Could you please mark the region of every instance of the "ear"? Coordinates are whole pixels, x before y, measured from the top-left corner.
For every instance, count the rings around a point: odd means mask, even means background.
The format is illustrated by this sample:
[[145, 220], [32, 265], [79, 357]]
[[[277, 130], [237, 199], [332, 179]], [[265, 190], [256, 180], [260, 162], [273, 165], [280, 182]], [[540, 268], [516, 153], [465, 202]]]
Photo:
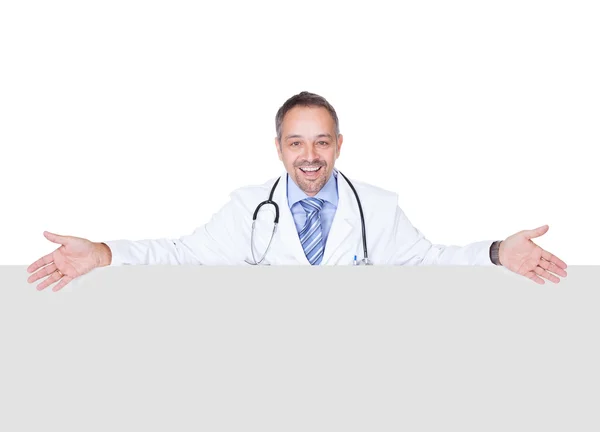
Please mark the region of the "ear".
[[276, 137], [274, 141], [275, 141], [275, 145], [278, 153], [278, 156], [281, 162], [282, 160], [283, 162], [281, 149], [280, 143], [278, 138]]
[[341, 148], [343, 141], [343, 136], [342, 134], [338, 134], [337, 143], [337, 149], [336, 159], [339, 157]]

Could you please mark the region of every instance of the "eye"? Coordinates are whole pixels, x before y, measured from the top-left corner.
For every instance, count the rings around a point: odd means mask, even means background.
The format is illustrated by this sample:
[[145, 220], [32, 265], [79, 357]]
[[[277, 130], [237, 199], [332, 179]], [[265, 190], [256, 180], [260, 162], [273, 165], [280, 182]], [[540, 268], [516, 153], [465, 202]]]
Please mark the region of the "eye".
[[318, 144], [321, 145], [327, 145], [330, 143], [323, 141], [319, 141]]

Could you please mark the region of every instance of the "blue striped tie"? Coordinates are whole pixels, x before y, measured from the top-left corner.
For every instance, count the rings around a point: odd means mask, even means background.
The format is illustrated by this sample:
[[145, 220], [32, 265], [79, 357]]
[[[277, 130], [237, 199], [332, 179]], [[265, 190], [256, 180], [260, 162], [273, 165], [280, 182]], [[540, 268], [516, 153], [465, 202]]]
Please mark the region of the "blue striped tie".
[[301, 243], [307, 258], [312, 266], [320, 263], [323, 257], [324, 247], [322, 239], [322, 232], [320, 216], [320, 211], [323, 207], [324, 201], [318, 198], [309, 197], [300, 201], [300, 203], [307, 213], [306, 221], [304, 227], [299, 233]]

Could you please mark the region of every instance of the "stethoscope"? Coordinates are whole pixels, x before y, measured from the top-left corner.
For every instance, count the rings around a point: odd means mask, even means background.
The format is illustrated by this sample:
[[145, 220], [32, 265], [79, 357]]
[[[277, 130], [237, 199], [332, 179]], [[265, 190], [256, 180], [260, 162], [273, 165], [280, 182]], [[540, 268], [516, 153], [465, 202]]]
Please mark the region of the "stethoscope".
[[[265, 258], [270, 248], [273, 239], [276, 232], [279, 221], [279, 208], [277, 203], [273, 199], [274, 192], [281, 178], [280, 176], [274, 184], [270, 192], [269, 198], [258, 205], [254, 212], [251, 233], [251, 251], [254, 262], [244, 261], [249, 264], [254, 265], [260, 265]], [[265, 252], [259, 261], [256, 260], [254, 249], [254, 234], [256, 219], [261, 207], [269, 204], [275, 206], [275, 214], [273, 231]], [[356, 261], [356, 256], [354, 262], [358, 265], [372, 265], [371, 261], [368, 258], [365, 223], [361, 202], [355, 188], [348, 178], [338, 170], [336, 171], [343, 176], [351, 188], [355, 196], [358, 206], [360, 214], [362, 231], [362, 238], [364, 257], [361, 261]]]

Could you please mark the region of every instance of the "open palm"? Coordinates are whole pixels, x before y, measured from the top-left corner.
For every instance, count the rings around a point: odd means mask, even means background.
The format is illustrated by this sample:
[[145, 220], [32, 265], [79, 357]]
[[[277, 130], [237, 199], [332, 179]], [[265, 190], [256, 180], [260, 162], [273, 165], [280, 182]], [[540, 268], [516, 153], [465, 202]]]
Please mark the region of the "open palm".
[[43, 277], [51, 275], [36, 287], [39, 291], [51, 284], [61, 280], [52, 290], [57, 291], [74, 279], [87, 273], [98, 266], [98, 259], [95, 244], [87, 239], [70, 236], [62, 236], [45, 231], [44, 235], [49, 241], [62, 245], [51, 253], [39, 259], [29, 266], [27, 270], [30, 273], [37, 271], [26, 280], [31, 283]]
[[544, 234], [548, 231], [548, 224], [532, 230], [523, 230], [509, 237], [500, 244], [499, 255], [500, 263], [505, 267], [514, 272], [529, 278], [539, 284], [545, 284], [543, 277], [555, 283], [561, 281], [555, 274], [566, 277], [568, 273], [563, 269], [567, 269], [567, 264], [554, 255], [534, 243], [530, 239], [538, 237]]

